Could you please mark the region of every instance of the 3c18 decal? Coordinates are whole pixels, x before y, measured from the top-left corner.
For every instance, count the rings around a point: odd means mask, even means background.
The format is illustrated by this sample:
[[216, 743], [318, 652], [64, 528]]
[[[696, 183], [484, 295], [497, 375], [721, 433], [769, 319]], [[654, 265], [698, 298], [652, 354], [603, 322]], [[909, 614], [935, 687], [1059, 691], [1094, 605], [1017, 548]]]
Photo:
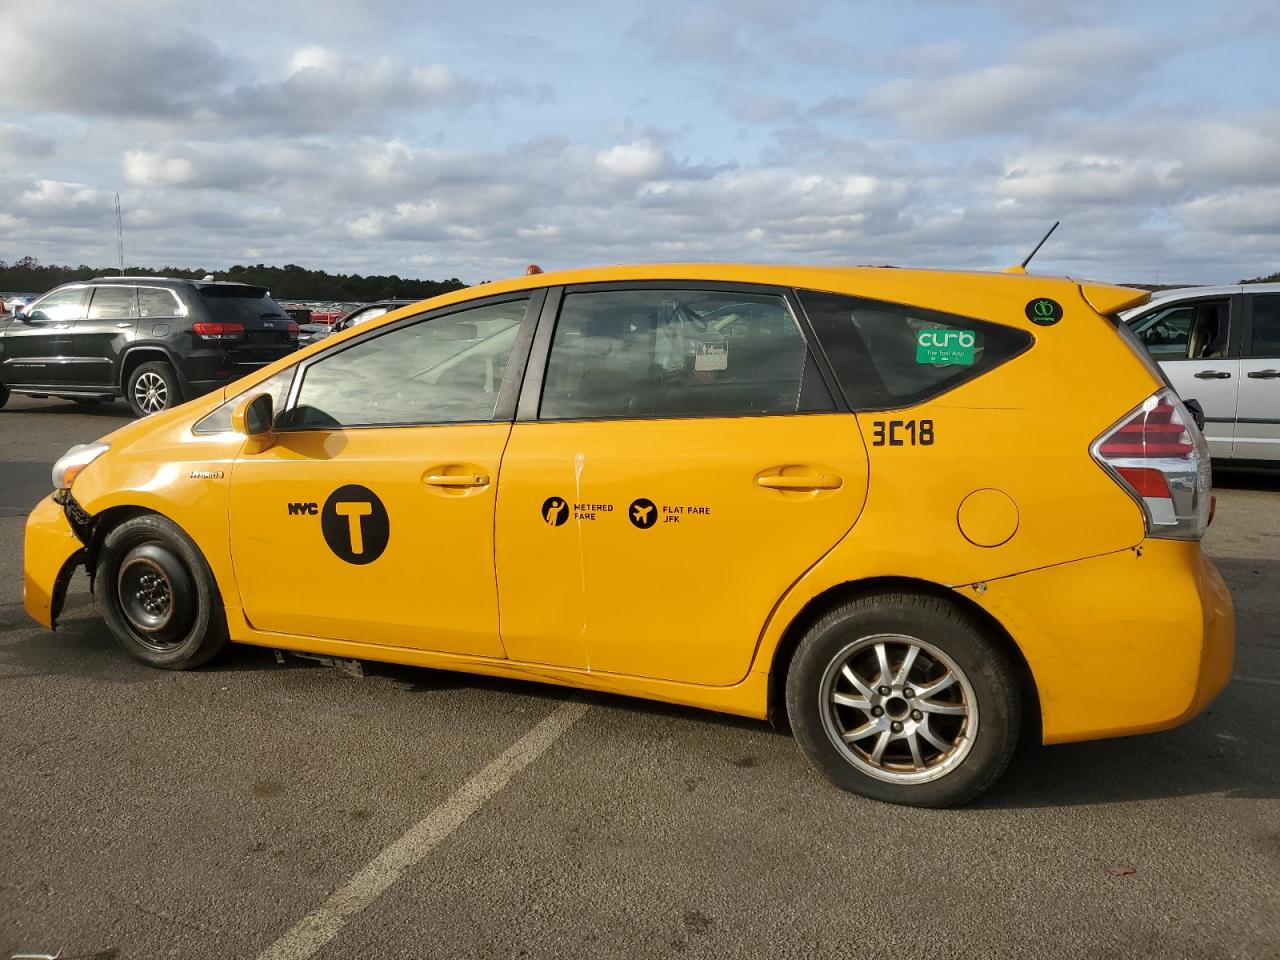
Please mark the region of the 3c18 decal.
[[386, 509], [378, 497], [369, 488], [356, 484], [349, 484], [336, 489], [327, 499], [320, 513], [322, 533], [327, 544], [333, 553], [346, 562], [358, 565], [371, 563], [382, 555], [389, 541], [389, 521]]
[[908, 420], [873, 421], [873, 446], [901, 446], [905, 445], [916, 446], [929, 446], [934, 444], [934, 422], [930, 419], [917, 420]]

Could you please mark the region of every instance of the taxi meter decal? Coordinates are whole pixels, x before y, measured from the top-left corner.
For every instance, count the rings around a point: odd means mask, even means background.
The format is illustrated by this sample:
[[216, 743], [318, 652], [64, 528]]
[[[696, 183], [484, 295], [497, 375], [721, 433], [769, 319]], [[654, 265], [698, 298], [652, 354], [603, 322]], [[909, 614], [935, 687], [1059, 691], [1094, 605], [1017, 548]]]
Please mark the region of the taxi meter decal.
[[[710, 518], [713, 509], [708, 505], [688, 504], [658, 504], [648, 498], [641, 497], [634, 500], [628, 505], [625, 514], [631, 525], [644, 531], [660, 524], [676, 524], [688, 518]], [[559, 496], [550, 496], [543, 501], [539, 510], [540, 518], [549, 527], [555, 528], [564, 525], [570, 517], [579, 522], [592, 522], [613, 515], [615, 511], [615, 504], [594, 502], [575, 502]]]

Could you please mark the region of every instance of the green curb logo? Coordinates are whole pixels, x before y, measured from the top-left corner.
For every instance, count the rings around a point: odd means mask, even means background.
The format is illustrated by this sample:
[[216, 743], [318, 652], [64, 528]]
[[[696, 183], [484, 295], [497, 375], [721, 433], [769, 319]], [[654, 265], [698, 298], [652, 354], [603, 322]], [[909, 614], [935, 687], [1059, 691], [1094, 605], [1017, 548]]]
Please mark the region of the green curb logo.
[[1047, 326], [1055, 324], [1063, 318], [1063, 308], [1054, 300], [1047, 298], [1038, 298], [1028, 302], [1025, 309], [1025, 314], [1030, 321], [1038, 325]]
[[944, 365], [973, 365], [975, 361], [976, 337], [972, 331], [941, 328], [932, 328], [919, 331], [916, 340], [916, 360], [917, 364]]

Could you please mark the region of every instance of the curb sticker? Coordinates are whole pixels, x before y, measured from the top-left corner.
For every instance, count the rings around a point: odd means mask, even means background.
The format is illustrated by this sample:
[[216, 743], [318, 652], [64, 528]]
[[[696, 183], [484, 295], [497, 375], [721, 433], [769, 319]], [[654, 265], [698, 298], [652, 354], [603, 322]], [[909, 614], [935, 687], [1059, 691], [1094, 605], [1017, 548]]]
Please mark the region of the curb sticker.
[[559, 527], [567, 521], [569, 513], [568, 502], [563, 498], [553, 496], [547, 498], [542, 505], [540, 513], [547, 526]]
[[1041, 326], [1047, 326], [1057, 324], [1063, 317], [1063, 307], [1056, 301], [1049, 298], [1038, 298], [1028, 302], [1025, 309], [1025, 315], [1032, 322]]
[[919, 331], [916, 340], [916, 364], [957, 365], [972, 366], [975, 361], [976, 336], [972, 331], [943, 328], [932, 328]]
[[657, 508], [653, 501], [646, 498], [638, 498], [631, 503], [628, 509], [628, 518], [633, 525], [641, 529], [649, 529], [657, 523], [658, 513]]
[[341, 559], [349, 563], [360, 565], [371, 563], [382, 555], [389, 541], [389, 520], [385, 507], [373, 491], [361, 485], [349, 484], [337, 489], [328, 497], [321, 511], [321, 527], [324, 538], [331, 551]]

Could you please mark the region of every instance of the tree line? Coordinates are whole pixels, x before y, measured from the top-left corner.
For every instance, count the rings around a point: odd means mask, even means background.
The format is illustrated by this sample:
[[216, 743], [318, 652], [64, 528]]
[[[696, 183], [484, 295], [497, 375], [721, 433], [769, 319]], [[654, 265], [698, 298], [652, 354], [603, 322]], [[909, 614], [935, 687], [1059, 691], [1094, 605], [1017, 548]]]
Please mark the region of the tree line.
[[[322, 300], [367, 302], [386, 298], [423, 299], [468, 286], [456, 278], [436, 281], [404, 278], [394, 275], [331, 274], [291, 264], [281, 266], [257, 265], [234, 265], [227, 270], [212, 271], [201, 268], [164, 267], [160, 268], [128, 267], [124, 272], [129, 276], [172, 277], [198, 279], [211, 274], [217, 279], [266, 287], [276, 300]], [[119, 269], [41, 264], [35, 257], [25, 256], [10, 264], [0, 259], [0, 290], [27, 293], [42, 293], [63, 283], [119, 274]]]

